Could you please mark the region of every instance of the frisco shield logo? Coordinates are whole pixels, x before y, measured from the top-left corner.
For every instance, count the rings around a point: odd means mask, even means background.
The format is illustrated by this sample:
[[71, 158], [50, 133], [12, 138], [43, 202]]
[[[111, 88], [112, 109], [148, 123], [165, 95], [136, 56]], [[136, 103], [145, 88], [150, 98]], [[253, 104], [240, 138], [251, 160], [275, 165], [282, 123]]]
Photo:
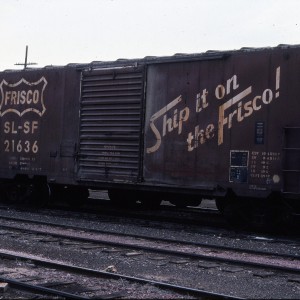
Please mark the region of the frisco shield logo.
[[40, 116], [42, 116], [46, 110], [43, 100], [43, 94], [47, 84], [45, 77], [41, 77], [38, 81], [34, 82], [29, 82], [22, 78], [18, 83], [11, 84], [2, 79], [0, 86], [1, 93], [0, 112], [1, 117], [10, 112], [15, 113], [21, 117], [28, 112], [32, 112], [36, 113]]

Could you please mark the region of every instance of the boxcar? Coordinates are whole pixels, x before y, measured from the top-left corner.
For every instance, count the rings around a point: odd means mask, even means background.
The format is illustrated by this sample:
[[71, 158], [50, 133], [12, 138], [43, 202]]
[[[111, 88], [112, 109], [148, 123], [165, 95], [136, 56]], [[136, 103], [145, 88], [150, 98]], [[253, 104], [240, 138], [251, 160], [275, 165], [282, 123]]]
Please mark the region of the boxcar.
[[71, 199], [86, 197], [88, 188], [107, 189], [112, 200], [119, 204], [127, 204], [138, 201], [145, 205], [157, 205], [162, 200], [168, 200], [179, 206], [198, 205], [203, 198], [215, 199], [220, 212], [250, 221], [272, 217], [287, 219], [298, 210], [300, 190], [300, 67], [300, 46], [281, 45], [273, 48], [245, 48], [233, 51], [210, 51], [200, 54], [178, 54], [167, 57], [146, 57], [142, 59], [122, 59], [110, 62], [94, 62], [87, 64], [72, 64], [61, 67], [50, 67], [0, 72], [1, 101], [0, 106], [0, 174], [3, 199], [11, 201], [32, 197], [39, 200], [41, 193], [45, 196], [62, 193]]

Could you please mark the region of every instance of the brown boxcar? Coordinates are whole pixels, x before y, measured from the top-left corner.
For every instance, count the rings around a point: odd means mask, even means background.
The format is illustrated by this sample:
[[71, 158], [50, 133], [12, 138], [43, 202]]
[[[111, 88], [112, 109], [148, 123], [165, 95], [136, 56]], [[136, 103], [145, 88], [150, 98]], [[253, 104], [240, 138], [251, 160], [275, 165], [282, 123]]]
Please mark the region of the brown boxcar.
[[143, 59], [120, 60], [113, 62], [101, 62], [19, 71], [4, 72], [0, 74], [1, 101], [0, 112], [1, 120], [0, 175], [3, 180], [17, 178], [22, 181], [37, 178], [49, 184], [53, 190], [58, 186], [77, 191], [91, 188], [108, 189], [110, 197], [117, 202], [138, 201], [148, 204], [156, 204], [164, 199], [178, 205], [197, 205], [203, 197], [215, 199], [220, 211], [237, 211], [253, 219], [258, 215], [267, 215], [270, 210], [278, 218], [278, 212], [284, 211], [284, 218], [299, 207], [300, 183], [300, 118], [299, 114], [300, 46], [288, 46], [282, 45], [274, 48], [243, 49], [235, 51], [212, 51], [201, 54], [180, 54], [169, 57], [147, 57]]
[[[66, 184], [75, 184], [74, 167], [74, 159], [77, 152], [78, 138], [78, 125], [80, 82], [80, 73], [73, 67], [46, 67], [41, 69], [28, 69], [20, 71], [5, 71], [0, 74], [0, 87], [1, 91], [0, 114], [1, 133], [0, 140], [0, 176], [3, 180], [2, 198], [7, 198], [11, 201], [21, 201], [35, 187], [41, 192], [47, 193], [48, 188], [46, 185], [47, 181]], [[15, 179], [10, 182], [6, 179]]]

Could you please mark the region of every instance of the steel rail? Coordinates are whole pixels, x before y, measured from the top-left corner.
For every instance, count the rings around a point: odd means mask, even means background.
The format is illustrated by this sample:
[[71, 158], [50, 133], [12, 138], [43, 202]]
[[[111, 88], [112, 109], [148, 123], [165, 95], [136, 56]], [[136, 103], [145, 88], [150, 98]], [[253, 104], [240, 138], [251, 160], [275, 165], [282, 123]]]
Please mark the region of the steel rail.
[[[15, 260], [15, 259], [24, 260], [29, 260], [33, 262], [38, 265], [49, 267], [61, 270], [64, 270], [91, 276], [102, 277], [106, 277], [114, 279], [122, 279], [127, 280], [133, 282], [144, 284], [149, 284], [160, 288], [165, 289], [171, 290], [180, 293], [189, 294], [191, 295], [208, 297], [208, 299], [244, 299], [244, 298], [218, 293], [209, 292], [204, 290], [168, 283], [131, 276], [114, 273], [76, 266], [59, 262], [55, 262], [47, 259], [24, 255], [18, 254], [14, 254], [10, 251], [11, 252], [3, 251], [0, 251], [0, 256], [3, 258]], [[82, 297], [75, 299], [83, 299]]]
[[[168, 255], [172, 255], [177, 256], [184, 257], [192, 259], [197, 259], [206, 260], [242, 266], [248, 266], [261, 269], [266, 269], [284, 272], [293, 273], [300, 274], [300, 268], [288, 267], [249, 261], [250, 260], [243, 260], [213, 256], [213, 257], [201, 254], [193, 253], [189, 253], [173, 250], [167, 249], [155, 248], [147, 246], [137, 245], [125, 244], [121, 242], [116, 242], [100, 240], [95, 240], [91, 238], [85, 237], [71, 236], [67, 234], [62, 234], [51, 232], [46, 232], [46, 234], [56, 237], [72, 240], [91, 243], [96, 244], [100, 244], [118, 247], [123, 248], [127, 248], [131, 249], [140, 250]], [[17, 226], [12, 226], [1, 224], [0, 223], [0, 227], [4, 228], [17, 230], [25, 232], [29, 232], [39, 234], [45, 234], [44, 230], [31, 229], [21, 228]]]
[[[85, 242], [96, 244], [100, 244], [124, 248], [147, 251], [148, 252], [153, 252], [167, 255], [171, 255], [189, 258], [192, 259], [199, 259], [232, 264], [237, 265], [248, 266], [256, 268], [273, 270], [277, 271], [300, 274], [300, 268], [289, 267], [263, 263], [256, 262], [230, 258], [219, 257], [213, 256], [213, 257], [201, 254], [193, 253], [188, 253], [169, 249], [155, 248], [147, 246], [126, 244], [122, 242], [117, 242], [102, 240], [96, 240], [92, 238], [85, 237], [71, 236], [67, 234], [63, 234], [51, 232], [47, 232], [47, 235], [50, 235], [56, 237]], [[0, 228], [14, 229], [15, 230], [30, 232], [38, 234], [45, 234], [45, 230], [33, 229], [27, 229], [23, 227], [21, 228], [17, 226], [8, 225], [0, 224]], [[274, 254], [266, 253], [271, 256]], [[229, 249], [234, 251], [236, 249]], [[265, 252], [261, 254], [266, 255]], [[291, 258], [287, 257], [289, 259]], [[292, 257], [294, 259], [296, 258]]]
[[[64, 297], [67, 299], [76, 299], [80, 300], [81, 299], [86, 300], [90, 299], [90, 298], [69, 293], [41, 286], [42, 285], [37, 285], [25, 283], [21, 281], [0, 276], [0, 281], [3, 282], [7, 283], [13, 287], [19, 289], [31, 291], [40, 292], [44, 294], [48, 294], [58, 296]], [[104, 297], [102, 298], [101, 297], [101, 296], [100, 295], [99, 299], [105, 299], [109, 299]]]
[[[141, 239], [141, 238], [150, 240], [151, 241], [158, 241], [178, 244], [196, 246], [218, 250], [232, 251], [251, 254], [276, 256], [277, 257], [289, 259], [300, 259], [300, 255], [283, 254], [279, 253], [274, 253], [267, 251], [259, 251], [251, 249], [239, 248], [235, 248], [228, 246], [195, 242], [179, 240], [175, 240], [170, 238], [165, 238], [146, 236], [137, 234], [125, 233], [120, 233], [112, 231], [107, 230], [91, 229], [86, 227], [82, 227], [73, 225], [69, 225], [43, 221], [24, 218], [14, 217], [10, 217], [4, 216], [0, 214], [0, 218], [7, 220], [19, 221], [42, 225], [51, 226], [61, 227], [63, 228], [81, 231], [86, 230], [86, 231], [98, 234], [108, 234], [118, 236], [129, 237]], [[2, 226], [0, 223], [0, 227]]]

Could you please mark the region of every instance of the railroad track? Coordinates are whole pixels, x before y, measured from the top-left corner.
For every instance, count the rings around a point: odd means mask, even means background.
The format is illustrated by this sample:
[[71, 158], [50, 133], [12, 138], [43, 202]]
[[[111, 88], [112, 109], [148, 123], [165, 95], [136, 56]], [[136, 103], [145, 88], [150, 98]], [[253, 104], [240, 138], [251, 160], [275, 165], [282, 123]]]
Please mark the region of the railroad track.
[[[7, 209], [5, 206], [4, 210], [0, 210], [0, 215], [3, 219], [21, 221], [32, 223], [65, 227], [70, 229], [81, 230], [89, 230], [90, 232], [103, 233], [122, 235], [119, 227], [111, 226], [112, 230], [108, 230], [104, 224], [121, 224], [121, 226], [136, 226], [140, 228], [163, 229], [179, 232], [186, 231], [188, 235], [193, 234], [207, 236], [214, 234], [223, 239], [230, 239], [234, 238], [240, 241], [245, 241], [253, 243], [264, 243], [264, 241], [274, 244], [280, 243], [286, 245], [291, 245], [284, 252], [280, 252], [284, 255], [288, 249], [289, 250], [295, 246], [300, 247], [300, 240], [298, 237], [290, 236], [290, 237], [278, 235], [259, 234], [259, 233], [243, 231], [238, 232], [230, 230], [220, 229], [216, 229], [212, 227], [192, 226], [186, 227], [179, 224], [176, 226], [164, 226], [164, 224], [169, 222], [150, 222], [146, 221], [136, 222], [135, 221], [131, 222], [130, 218], [125, 216], [121, 219], [117, 218], [108, 218], [91, 213], [63, 212], [59, 210], [47, 210], [29, 212]], [[161, 240], [156, 232], [152, 234], [148, 231], [146, 236], [148, 239]], [[79, 220], [88, 225], [85, 227], [71, 225], [75, 220], [78, 224]], [[141, 238], [143, 234], [129, 234], [128, 231], [123, 235]], [[106, 228], [104, 230], [94, 229], [90, 226], [98, 226]], [[191, 244], [200, 245], [207, 245], [207, 240], [205, 243], [194, 242]], [[58, 222], [44, 221], [48, 219], [54, 219]], [[24, 218], [23, 214], [27, 214], [29, 218]], [[30, 219], [30, 215], [34, 215], [32, 219]], [[188, 241], [188, 238], [182, 242]], [[264, 247], [263, 244], [258, 247]], [[178, 238], [176, 238], [176, 242], [178, 242]], [[225, 249], [227, 247], [220, 247]]]
[[[36, 267], [43, 268], [47, 268], [48, 273], [50, 268], [60, 272], [68, 272], [69, 277], [70, 279], [70, 273], [75, 274], [80, 274], [81, 278], [74, 282], [74, 278], [72, 276], [72, 281], [65, 282], [61, 281], [50, 282], [39, 284], [40, 283], [30, 284], [25, 282], [29, 280], [37, 281], [37, 278], [29, 278], [24, 276], [23, 280], [19, 278], [18, 280], [0, 276], [0, 280], [3, 282], [7, 282], [16, 288], [37, 292], [37, 293], [48, 294], [63, 297], [70, 299], [91, 299], [91, 296], [86, 296], [86, 294], [92, 295], [93, 298], [102, 299], [111, 299], [120, 298], [128, 296], [124, 288], [124, 281], [127, 281], [129, 285], [133, 283], [139, 285], [139, 292], [142, 293], [143, 286], [147, 285], [161, 289], [165, 291], [171, 291], [172, 293], [168, 295], [175, 298], [192, 297], [204, 297], [207, 299], [241, 299], [241, 298], [223, 294], [210, 292], [198, 289], [182, 286], [175, 284], [141, 278], [88, 268], [81, 267], [57, 261], [31, 256], [33, 255], [22, 255], [9, 251], [0, 251], [1, 258], [22, 261], [28, 261]], [[80, 285], [80, 281], [82, 280], [82, 276], [88, 276], [89, 283], [90, 281], [101, 278], [100, 284], [105, 285], [104, 280], [122, 281], [123, 289], [117, 292], [111, 292], [104, 294], [95, 293], [90, 287], [86, 288], [83, 287], [80, 295], [77, 288], [77, 293], [72, 292], [72, 286], [69, 293], [58, 289], [49, 288], [49, 286], [67, 286], [72, 284], [74, 289], [74, 285]], [[119, 288], [114, 285], [114, 290]], [[134, 286], [135, 290], [138, 286]]]
[[[170, 238], [159, 238], [147, 235], [114, 232], [110, 230], [101, 230], [92, 228], [92, 223], [87, 227], [61, 224], [68, 220], [62, 217], [61, 222], [47, 222], [24, 218], [0, 215], [1, 223], [0, 236], [4, 236], [13, 237], [17, 240], [23, 239], [27, 240], [27, 244], [32, 244], [36, 243], [40, 248], [41, 244], [55, 245], [59, 245], [60, 251], [65, 253], [87, 249], [89, 249], [89, 255], [101, 254], [106, 260], [111, 259], [115, 261], [122, 261], [124, 257], [135, 257], [137, 263], [142, 264], [146, 260], [163, 261], [161, 265], [167, 262], [192, 266], [197, 265], [197, 269], [207, 269], [209, 272], [212, 268], [220, 270], [235, 270], [238, 272], [251, 272], [260, 276], [268, 276], [271, 274], [281, 274], [278, 276], [289, 276], [291, 282], [299, 276], [299, 255], [287, 255], [283, 252], [279, 253], [264, 251], [255, 251], [250, 249], [217, 245], [208, 243], [193, 242], [184, 240], [180, 241], [178, 237]], [[209, 291], [225, 296], [231, 294], [217, 289]], [[120, 268], [122, 275], [135, 277], [127, 270]], [[180, 285], [192, 288], [197, 286], [186, 284], [182, 284], [174, 279], [175, 285]], [[244, 297], [244, 294], [234, 296]], [[296, 242], [293, 247], [298, 247]], [[198, 288], [202, 292], [206, 290]], [[145, 272], [144, 272], [142, 277], [145, 278]], [[261, 240], [255, 241], [259, 244]], [[150, 275], [155, 278], [154, 274]]]
[[[156, 253], [193, 259], [206, 260], [232, 264], [236, 265], [253, 267], [287, 272], [300, 273], [300, 255], [292, 255], [273, 253], [262, 251], [225, 246], [204, 244], [205, 243], [190, 242], [174, 240], [166, 238], [155, 238], [141, 235], [125, 234], [97, 230], [93, 229], [41, 221], [29, 220], [22, 218], [18, 218], [4, 217], [0, 215], [1, 222], [0, 228], [16, 230], [33, 233], [41, 235], [50, 235], [57, 238], [96, 245], [108, 245], [115, 248], [124, 248], [139, 251], [146, 251], [152, 253]], [[9, 220], [21, 223], [18, 225], [9, 224]], [[4, 220], [8, 221], [5, 226]]]

